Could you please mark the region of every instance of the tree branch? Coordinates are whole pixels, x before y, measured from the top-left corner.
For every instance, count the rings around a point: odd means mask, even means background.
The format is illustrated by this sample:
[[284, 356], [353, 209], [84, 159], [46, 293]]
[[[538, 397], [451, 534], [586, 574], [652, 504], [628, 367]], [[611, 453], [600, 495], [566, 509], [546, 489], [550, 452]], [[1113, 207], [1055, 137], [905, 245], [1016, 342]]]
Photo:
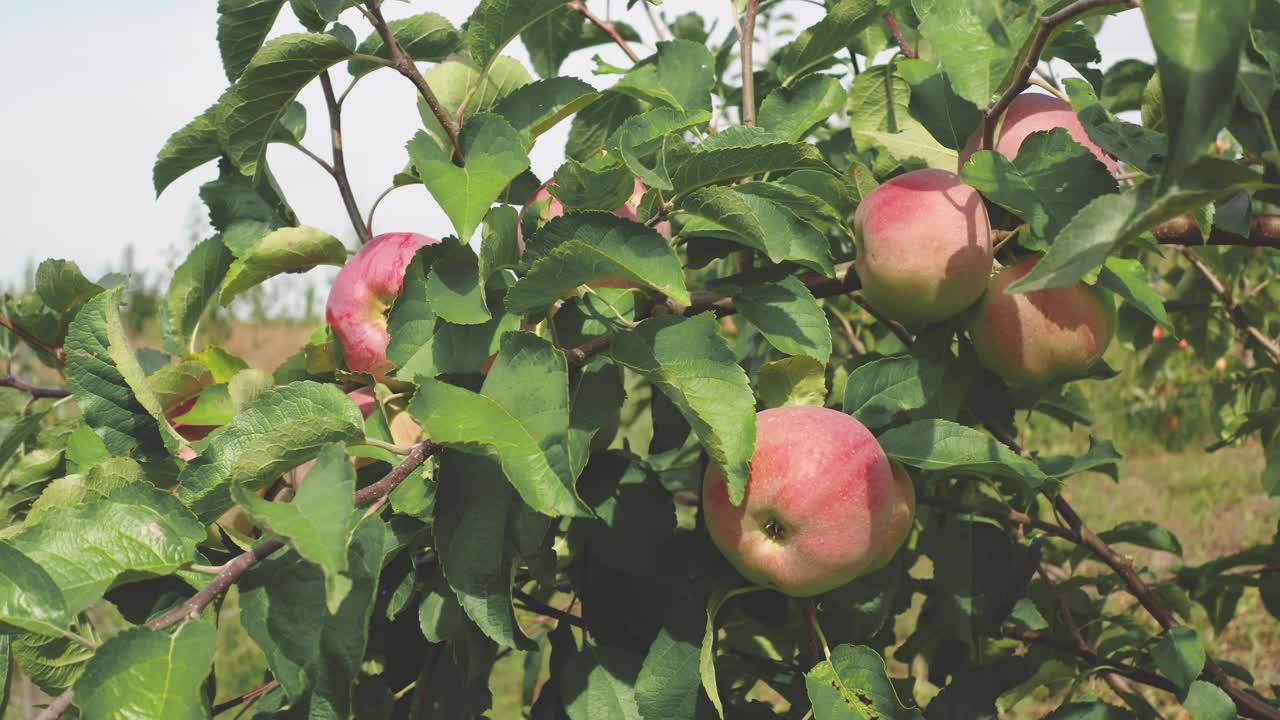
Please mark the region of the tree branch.
[[613, 23], [602, 19], [590, 12], [584, 2], [574, 1], [566, 3], [569, 8], [576, 11], [610, 37], [624, 52], [633, 64], [640, 62], [640, 58], [631, 48], [627, 42], [620, 34]]
[[31, 346], [55, 358], [60, 363], [65, 362], [66, 357], [65, 353], [61, 347], [52, 347], [45, 343], [41, 340], [15, 324], [8, 318], [4, 315], [0, 315], [0, 326], [6, 329]]
[[1053, 536], [1074, 542], [1078, 539], [1072, 532], [1058, 525], [1042, 521], [1009, 507], [1002, 510], [980, 507], [966, 504], [946, 498], [937, 496], [921, 495], [916, 498], [917, 505], [929, 506], [949, 512], [983, 516], [1005, 523], [1019, 525], [1039, 530]]
[[1038, 25], [1030, 50], [1013, 81], [997, 101], [984, 114], [980, 149], [992, 149], [994, 142], [994, 132], [1000, 118], [1011, 103], [1026, 87], [1030, 77], [1038, 65], [1042, 54], [1050, 38], [1057, 27], [1074, 19], [1085, 12], [1109, 6], [1135, 7], [1133, 0], [1078, 0], [1056, 12], [1039, 18]]
[[1028, 643], [1043, 645], [1076, 657], [1085, 661], [1090, 667], [1101, 668], [1134, 681], [1172, 693], [1177, 693], [1178, 689], [1171, 681], [1155, 673], [1120, 662], [1101, 657], [1097, 652], [1087, 646], [1063, 640], [1042, 632], [1023, 630], [1007, 626], [1001, 633], [1007, 637]]
[[226, 711], [241, 705], [255, 701], [272, 690], [279, 686], [279, 682], [275, 680], [271, 680], [265, 684], [240, 696], [214, 706], [211, 712], [211, 717], [216, 717], [220, 714]]
[[370, 236], [354, 197], [346, 170], [341, 125], [341, 103], [336, 97], [330, 76], [327, 70], [319, 75], [327, 107], [331, 132], [332, 154], [331, 174], [338, 186], [346, 211], [359, 239], [362, 244], [368, 241]]
[[918, 58], [918, 53], [908, 43], [899, 26], [892, 12], [885, 12], [884, 18], [888, 24], [897, 43], [904, 56], [911, 59]]
[[526, 609], [541, 615], [559, 620], [578, 627], [584, 627], [582, 618], [541, 602], [530, 595], [518, 589], [513, 589], [513, 597], [524, 605]]
[[71, 395], [70, 391], [59, 388], [38, 387], [30, 384], [13, 375], [0, 376], [0, 387], [9, 387], [29, 394], [33, 399], [50, 398], [64, 398]]
[[430, 109], [444, 129], [454, 149], [456, 157], [461, 160], [463, 155], [458, 124], [450, 116], [433, 92], [426, 80], [390, 30], [382, 14], [378, 0], [367, 0], [365, 4], [367, 14], [389, 52], [392, 66], [415, 85]]
[[1240, 303], [1235, 300], [1232, 293], [1206, 264], [1188, 247], [1180, 247], [1181, 253], [1211, 286], [1222, 301], [1232, 323], [1266, 354], [1267, 358], [1272, 366], [1280, 368], [1280, 345], [1253, 326]]
[[737, 30], [740, 42], [740, 52], [742, 83], [742, 122], [745, 127], [754, 127], [756, 123], [756, 110], [754, 83], [753, 44], [759, 5], [759, 0], [748, 0], [743, 21], [739, 24], [735, 18], [735, 26]]
[[[217, 575], [201, 590], [177, 607], [147, 623], [147, 627], [152, 630], [161, 630], [183, 622], [197, 619], [214, 599], [233, 585], [247, 570], [286, 545], [280, 538], [273, 538], [237, 556], [223, 565]], [[418, 444], [408, 457], [380, 480], [356, 492], [354, 499], [356, 505], [363, 505], [386, 496], [429, 457], [439, 451], [440, 446], [428, 440]], [[58, 720], [73, 702], [73, 692], [69, 688], [37, 716], [37, 720]]]

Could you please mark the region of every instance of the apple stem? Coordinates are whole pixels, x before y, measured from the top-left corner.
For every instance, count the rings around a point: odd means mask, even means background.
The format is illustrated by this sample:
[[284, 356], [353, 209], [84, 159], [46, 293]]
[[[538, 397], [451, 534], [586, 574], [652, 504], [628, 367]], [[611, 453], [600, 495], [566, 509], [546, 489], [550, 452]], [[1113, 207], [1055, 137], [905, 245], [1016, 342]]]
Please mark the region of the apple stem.
[[813, 633], [815, 645], [821, 648], [825, 659], [829, 661], [831, 658], [831, 652], [825, 634], [822, 629], [818, 619], [817, 602], [813, 600], [804, 601], [806, 618]]

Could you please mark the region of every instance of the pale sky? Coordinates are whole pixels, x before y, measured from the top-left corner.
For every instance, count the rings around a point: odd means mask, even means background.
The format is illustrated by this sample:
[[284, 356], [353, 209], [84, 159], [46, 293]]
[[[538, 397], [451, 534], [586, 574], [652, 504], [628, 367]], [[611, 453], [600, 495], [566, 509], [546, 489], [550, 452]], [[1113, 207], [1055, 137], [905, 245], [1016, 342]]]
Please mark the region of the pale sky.
[[[215, 163], [189, 173], [155, 199], [150, 176], [155, 155], [170, 135], [214, 102], [227, 85], [216, 47], [216, 0], [125, 0], [109, 3], [86, 0], [65, 0], [59, 3], [9, 3], [0, 35], [0, 245], [0, 289], [20, 284], [30, 262], [52, 257], [75, 260], [91, 278], [120, 268], [124, 246], [133, 245], [137, 270], [160, 278], [181, 260], [189, 246], [189, 226], [204, 219], [196, 190], [216, 175]], [[346, 103], [343, 119], [348, 170], [357, 201], [364, 212], [406, 162], [404, 144], [420, 126], [413, 85], [393, 71], [381, 69], [359, 83]], [[320, 168], [292, 147], [271, 145], [270, 164], [302, 222], [326, 230], [351, 243], [354, 236], [334, 183]], [[438, 237], [453, 233], [449, 222], [423, 187], [397, 189], [377, 210], [377, 231], [414, 231]], [[1151, 61], [1153, 52], [1139, 13], [1131, 10], [1108, 20], [1099, 39], [1105, 66], [1129, 56]], [[328, 158], [328, 123], [317, 82], [299, 97], [309, 110], [305, 146]], [[591, 75], [593, 54], [625, 66], [622, 53], [611, 45], [574, 53], [560, 71], [601, 87], [613, 81]], [[389, 19], [433, 10], [460, 26], [474, 3], [423, 1], [386, 4]], [[540, 178], [549, 177], [560, 164], [567, 121], [541, 138], [533, 153], [533, 170]], [[718, 20], [716, 40], [729, 26], [729, 0], [666, 0], [662, 7], [671, 18], [695, 8], [710, 20]], [[624, 0], [613, 0], [614, 11], [651, 42], [654, 34], [638, 6], [627, 15]], [[788, 8], [801, 28], [817, 20], [818, 7], [795, 1]], [[273, 34], [301, 31], [286, 5]], [[362, 17], [350, 11], [342, 19], [362, 38], [370, 32]], [[340, 66], [332, 71], [339, 92], [349, 78]], [[506, 51], [527, 64], [527, 56], [517, 43]], [[592, 0], [591, 7], [603, 15], [606, 1]]]

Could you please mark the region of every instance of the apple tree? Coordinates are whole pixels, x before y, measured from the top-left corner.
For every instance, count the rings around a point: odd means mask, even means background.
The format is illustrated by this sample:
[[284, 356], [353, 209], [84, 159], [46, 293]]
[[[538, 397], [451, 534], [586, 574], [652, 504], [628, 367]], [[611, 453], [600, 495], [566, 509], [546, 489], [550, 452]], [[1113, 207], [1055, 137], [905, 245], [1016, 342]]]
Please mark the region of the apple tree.
[[[652, 5], [591, 0], [479, 0], [459, 28], [437, 13], [365, 0], [219, 0], [217, 39], [229, 86], [158, 151], [153, 189], [212, 163], [218, 176], [199, 190], [214, 231], [171, 274], [157, 340], [126, 331], [127, 279], [89, 279], [70, 258], [40, 263], [32, 291], [3, 299], [0, 456], [0, 708], [19, 673], [55, 698], [46, 706], [9, 711], [41, 718], [649, 718], [991, 718], [1035, 698], [1052, 718], [1280, 718], [1277, 689], [1222, 658], [1189, 618], [1203, 611], [1219, 631], [1232, 622], [1246, 587], [1280, 617], [1280, 529], [1273, 540], [1201, 563], [1146, 568], [1126, 554], [1136, 546], [1182, 555], [1174, 533], [1143, 520], [1096, 528], [1071, 505], [1067, 491], [1082, 472], [1125, 480], [1123, 457], [1106, 436], [1064, 456], [1035, 447], [1028, 419], [1088, 427], [1094, 414], [1082, 389], [1139, 385], [1181, 339], [1212, 373], [1197, 377], [1212, 401], [1213, 447], [1260, 443], [1267, 458], [1258, 493], [1280, 496], [1280, 282], [1280, 99], [1280, 3], [1272, 0], [825, 0], [810, 24], [787, 31], [793, 0], [734, 0], [730, 27]], [[419, 186], [449, 221], [437, 227], [386, 227], [358, 202], [345, 168], [341, 116], [354, 85], [372, 73], [398, 74], [422, 117], [385, 189]], [[253, 367], [202, 333], [202, 318], [275, 276], [340, 265], [323, 326], [280, 367]], [[325, 167], [358, 242], [345, 243], [296, 215], [267, 161], [269, 145], [296, 146]], [[1156, 60], [1103, 64], [1095, 36], [1115, 13], [1141, 14]], [[549, 178], [534, 175], [529, 153], [555, 127], [568, 133], [562, 162]], [[567, 57], [606, 45], [620, 47], [628, 62], [595, 61], [593, 83], [560, 73]], [[249, 685], [235, 681], [225, 658], [258, 654], [266, 670]], [[303, 148], [306, 121], [328, 123], [331, 147]], [[272, 33], [280, 13], [293, 13], [306, 32]], [[494, 704], [496, 687], [517, 687], [523, 707]], [[325, 106], [306, 108], [295, 99], [315, 82]]]

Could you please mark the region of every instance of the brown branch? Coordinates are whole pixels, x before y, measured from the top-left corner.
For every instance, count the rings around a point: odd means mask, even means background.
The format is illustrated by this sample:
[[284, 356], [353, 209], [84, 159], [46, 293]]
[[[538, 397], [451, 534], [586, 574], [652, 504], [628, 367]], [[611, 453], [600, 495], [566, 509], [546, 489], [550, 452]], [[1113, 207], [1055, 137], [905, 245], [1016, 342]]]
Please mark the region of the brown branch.
[[1001, 510], [970, 505], [939, 496], [920, 495], [916, 499], [917, 504], [936, 508], [950, 512], [983, 516], [1005, 523], [1029, 527], [1059, 538], [1074, 542], [1078, 539], [1071, 531], [1056, 524], [1041, 521], [1011, 507]]
[[582, 618], [541, 602], [530, 595], [518, 589], [512, 589], [513, 598], [520, 602], [526, 610], [579, 627], [584, 627]]
[[1211, 286], [1222, 301], [1232, 323], [1266, 354], [1271, 365], [1280, 368], [1280, 345], [1253, 326], [1240, 303], [1235, 300], [1232, 293], [1208, 266], [1188, 247], [1180, 247], [1181, 253]]
[[241, 705], [255, 701], [279, 686], [279, 681], [272, 680], [267, 683], [238, 697], [224, 702], [214, 706], [211, 712], [211, 717], [215, 717], [223, 712]]
[[379, 0], [367, 0], [365, 6], [372, 23], [382, 39], [391, 59], [391, 66], [413, 83], [447, 134], [459, 160], [463, 159], [463, 154], [458, 124], [450, 116], [432, 90], [424, 77], [390, 30], [381, 12]]
[[61, 347], [52, 347], [14, 323], [4, 315], [0, 315], [0, 326], [6, 329], [31, 346], [53, 357], [60, 363], [65, 362], [66, 357], [65, 353]]
[[[216, 576], [201, 590], [177, 607], [147, 623], [147, 627], [152, 630], [162, 630], [182, 622], [195, 620], [215, 598], [233, 585], [247, 571], [259, 562], [285, 546], [285, 541], [273, 538], [237, 556], [223, 565]], [[356, 493], [354, 499], [356, 505], [363, 505], [386, 496], [429, 457], [439, 450], [440, 446], [428, 440], [417, 445], [412, 453], [380, 480]], [[69, 689], [38, 715], [36, 720], [57, 720], [73, 703], [73, 692]]]
[[433, 670], [444, 648], [444, 643], [429, 643], [426, 652], [416, 683], [410, 714], [410, 720], [421, 720], [426, 717], [430, 706], [429, 699], [429, 681]]
[[918, 57], [918, 53], [910, 46], [902, 32], [892, 12], [885, 12], [884, 18], [888, 24], [897, 43], [904, 56], [908, 58], [914, 59]]
[[745, 127], [754, 127], [756, 123], [756, 116], [754, 79], [753, 44], [759, 5], [759, 0], [747, 0], [744, 19], [741, 23], [735, 22], [740, 42], [740, 54], [742, 81], [742, 122]]
[[992, 149], [994, 142], [994, 133], [1000, 117], [1017, 96], [1026, 88], [1030, 77], [1038, 65], [1042, 54], [1050, 38], [1057, 27], [1089, 11], [1105, 7], [1116, 6], [1135, 7], [1133, 0], [1078, 0], [1054, 13], [1040, 17], [1031, 48], [1013, 81], [997, 101], [984, 114], [980, 149]]
[[363, 220], [361, 212], [357, 205], [346, 170], [341, 125], [341, 102], [336, 98], [328, 70], [319, 75], [327, 107], [331, 132], [332, 152], [331, 174], [337, 184], [347, 213], [359, 240], [363, 244], [369, 240], [369, 231]]
[[62, 398], [70, 396], [70, 391], [59, 388], [38, 387], [30, 384], [13, 375], [0, 376], [0, 387], [9, 387], [29, 394], [33, 399], [50, 398]]
[[577, 12], [609, 36], [624, 52], [633, 64], [640, 62], [640, 58], [631, 48], [625, 39], [621, 36], [612, 22], [602, 19], [590, 12], [584, 2], [574, 1], [565, 4], [571, 9]]
[[1105, 668], [1107, 672], [1114, 673], [1143, 684], [1172, 693], [1178, 693], [1178, 687], [1169, 680], [1153, 672], [1102, 657], [1090, 647], [1057, 638], [1046, 633], [1007, 627], [1001, 632], [1007, 637], [1024, 642], [1042, 645], [1076, 657], [1086, 662], [1090, 667]]
[[853, 301], [867, 312], [880, 323], [885, 325], [904, 345], [909, 346], [913, 343], [913, 339], [909, 332], [900, 324], [886, 317], [878, 311], [858, 293], [851, 296]]

